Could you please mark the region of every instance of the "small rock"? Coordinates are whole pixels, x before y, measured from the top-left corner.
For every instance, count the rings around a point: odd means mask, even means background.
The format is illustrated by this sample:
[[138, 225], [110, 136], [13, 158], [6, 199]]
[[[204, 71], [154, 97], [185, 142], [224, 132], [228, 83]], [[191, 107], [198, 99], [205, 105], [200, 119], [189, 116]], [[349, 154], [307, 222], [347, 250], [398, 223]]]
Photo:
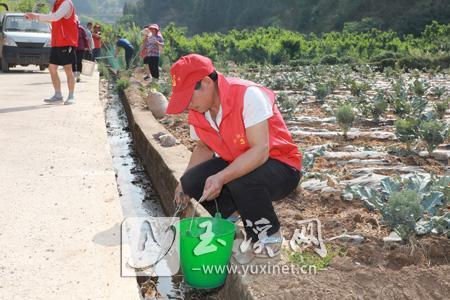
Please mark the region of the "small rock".
[[383, 239], [384, 242], [401, 242], [402, 240], [402, 238], [394, 231], [390, 233], [389, 236], [388, 236], [384, 238]]
[[167, 134], [163, 132], [159, 132], [155, 134], [153, 134], [153, 138], [157, 139], [158, 141], [160, 137], [161, 136]]
[[160, 142], [163, 147], [171, 147], [177, 144], [178, 142], [175, 137], [174, 137], [170, 134], [166, 134], [159, 137]]
[[148, 97], [147, 100], [147, 106], [148, 108], [156, 118], [161, 118], [165, 116], [165, 113], [168, 105], [168, 101], [166, 97], [161, 93], [157, 92], [151, 92]]

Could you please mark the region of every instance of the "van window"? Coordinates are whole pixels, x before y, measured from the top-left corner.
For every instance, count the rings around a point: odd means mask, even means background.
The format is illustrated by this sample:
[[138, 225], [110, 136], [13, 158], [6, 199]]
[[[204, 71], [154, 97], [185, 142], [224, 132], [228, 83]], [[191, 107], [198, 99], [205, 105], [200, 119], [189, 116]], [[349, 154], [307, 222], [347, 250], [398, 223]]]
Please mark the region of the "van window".
[[37, 20], [28, 20], [23, 16], [6, 16], [4, 21], [4, 25], [3, 27], [5, 32], [9, 31], [9, 32], [13, 31], [20, 32], [37, 32], [48, 33], [50, 32], [50, 28], [48, 24], [36, 21]]

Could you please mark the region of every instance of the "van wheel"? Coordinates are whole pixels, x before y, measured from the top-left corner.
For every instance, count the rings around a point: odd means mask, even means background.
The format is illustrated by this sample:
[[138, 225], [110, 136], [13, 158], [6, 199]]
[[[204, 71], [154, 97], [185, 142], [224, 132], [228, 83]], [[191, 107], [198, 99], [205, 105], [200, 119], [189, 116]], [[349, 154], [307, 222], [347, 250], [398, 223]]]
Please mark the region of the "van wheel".
[[9, 66], [7, 61], [2, 56], [1, 61], [1, 69], [3, 73], [9, 72]]
[[39, 68], [40, 71], [44, 71], [47, 67], [47, 65], [40, 65]]

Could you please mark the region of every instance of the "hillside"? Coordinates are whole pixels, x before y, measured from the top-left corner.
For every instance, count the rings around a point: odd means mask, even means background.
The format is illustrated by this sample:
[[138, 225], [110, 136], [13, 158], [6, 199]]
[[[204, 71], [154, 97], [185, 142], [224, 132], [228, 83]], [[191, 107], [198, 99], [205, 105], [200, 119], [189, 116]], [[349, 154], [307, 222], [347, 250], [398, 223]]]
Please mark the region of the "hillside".
[[113, 23], [122, 16], [123, 9], [125, 2], [131, 3], [138, 2], [135, 0], [78, 0], [73, 2], [77, 9], [79, 15], [82, 16], [101, 20], [107, 23]]
[[249, 0], [245, 1], [237, 0], [174, 0], [170, 1], [148, 0], [140, 0], [133, 4], [125, 4], [124, 13], [127, 20], [133, 20], [142, 25], [152, 22], [157, 22], [164, 26], [173, 21], [178, 25], [187, 27], [190, 33], [221, 31], [227, 31], [234, 28], [238, 29], [272, 25], [302, 32], [326, 32], [343, 29], [345, 23], [358, 21], [367, 18], [362, 24], [350, 24], [355, 29], [364, 29], [364, 27], [377, 27], [384, 30], [392, 29], [401, 34], [409, 33], [416, 34], [422, 31], [425, 25], [434, 20], [444, 23], [450, 23], [450, 7], [447, 0], [308, 0]]

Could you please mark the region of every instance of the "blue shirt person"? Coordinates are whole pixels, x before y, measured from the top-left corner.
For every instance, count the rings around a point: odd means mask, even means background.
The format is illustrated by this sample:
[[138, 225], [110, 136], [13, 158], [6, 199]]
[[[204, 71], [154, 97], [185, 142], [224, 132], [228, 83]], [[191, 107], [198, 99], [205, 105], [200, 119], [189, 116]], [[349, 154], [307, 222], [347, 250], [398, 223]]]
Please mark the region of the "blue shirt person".
[[127, 70], [129, 68], [131, 59], [133, 56], [134, 52], [134, 48], [133, 46], [127, 39], [123, 38], [119, 38], [116, 44], [115, 52], [114, 56], [117, 57], [119, 50], [119, 48], [123, 48], [125, 50], [125, 54], [126, 68]]

